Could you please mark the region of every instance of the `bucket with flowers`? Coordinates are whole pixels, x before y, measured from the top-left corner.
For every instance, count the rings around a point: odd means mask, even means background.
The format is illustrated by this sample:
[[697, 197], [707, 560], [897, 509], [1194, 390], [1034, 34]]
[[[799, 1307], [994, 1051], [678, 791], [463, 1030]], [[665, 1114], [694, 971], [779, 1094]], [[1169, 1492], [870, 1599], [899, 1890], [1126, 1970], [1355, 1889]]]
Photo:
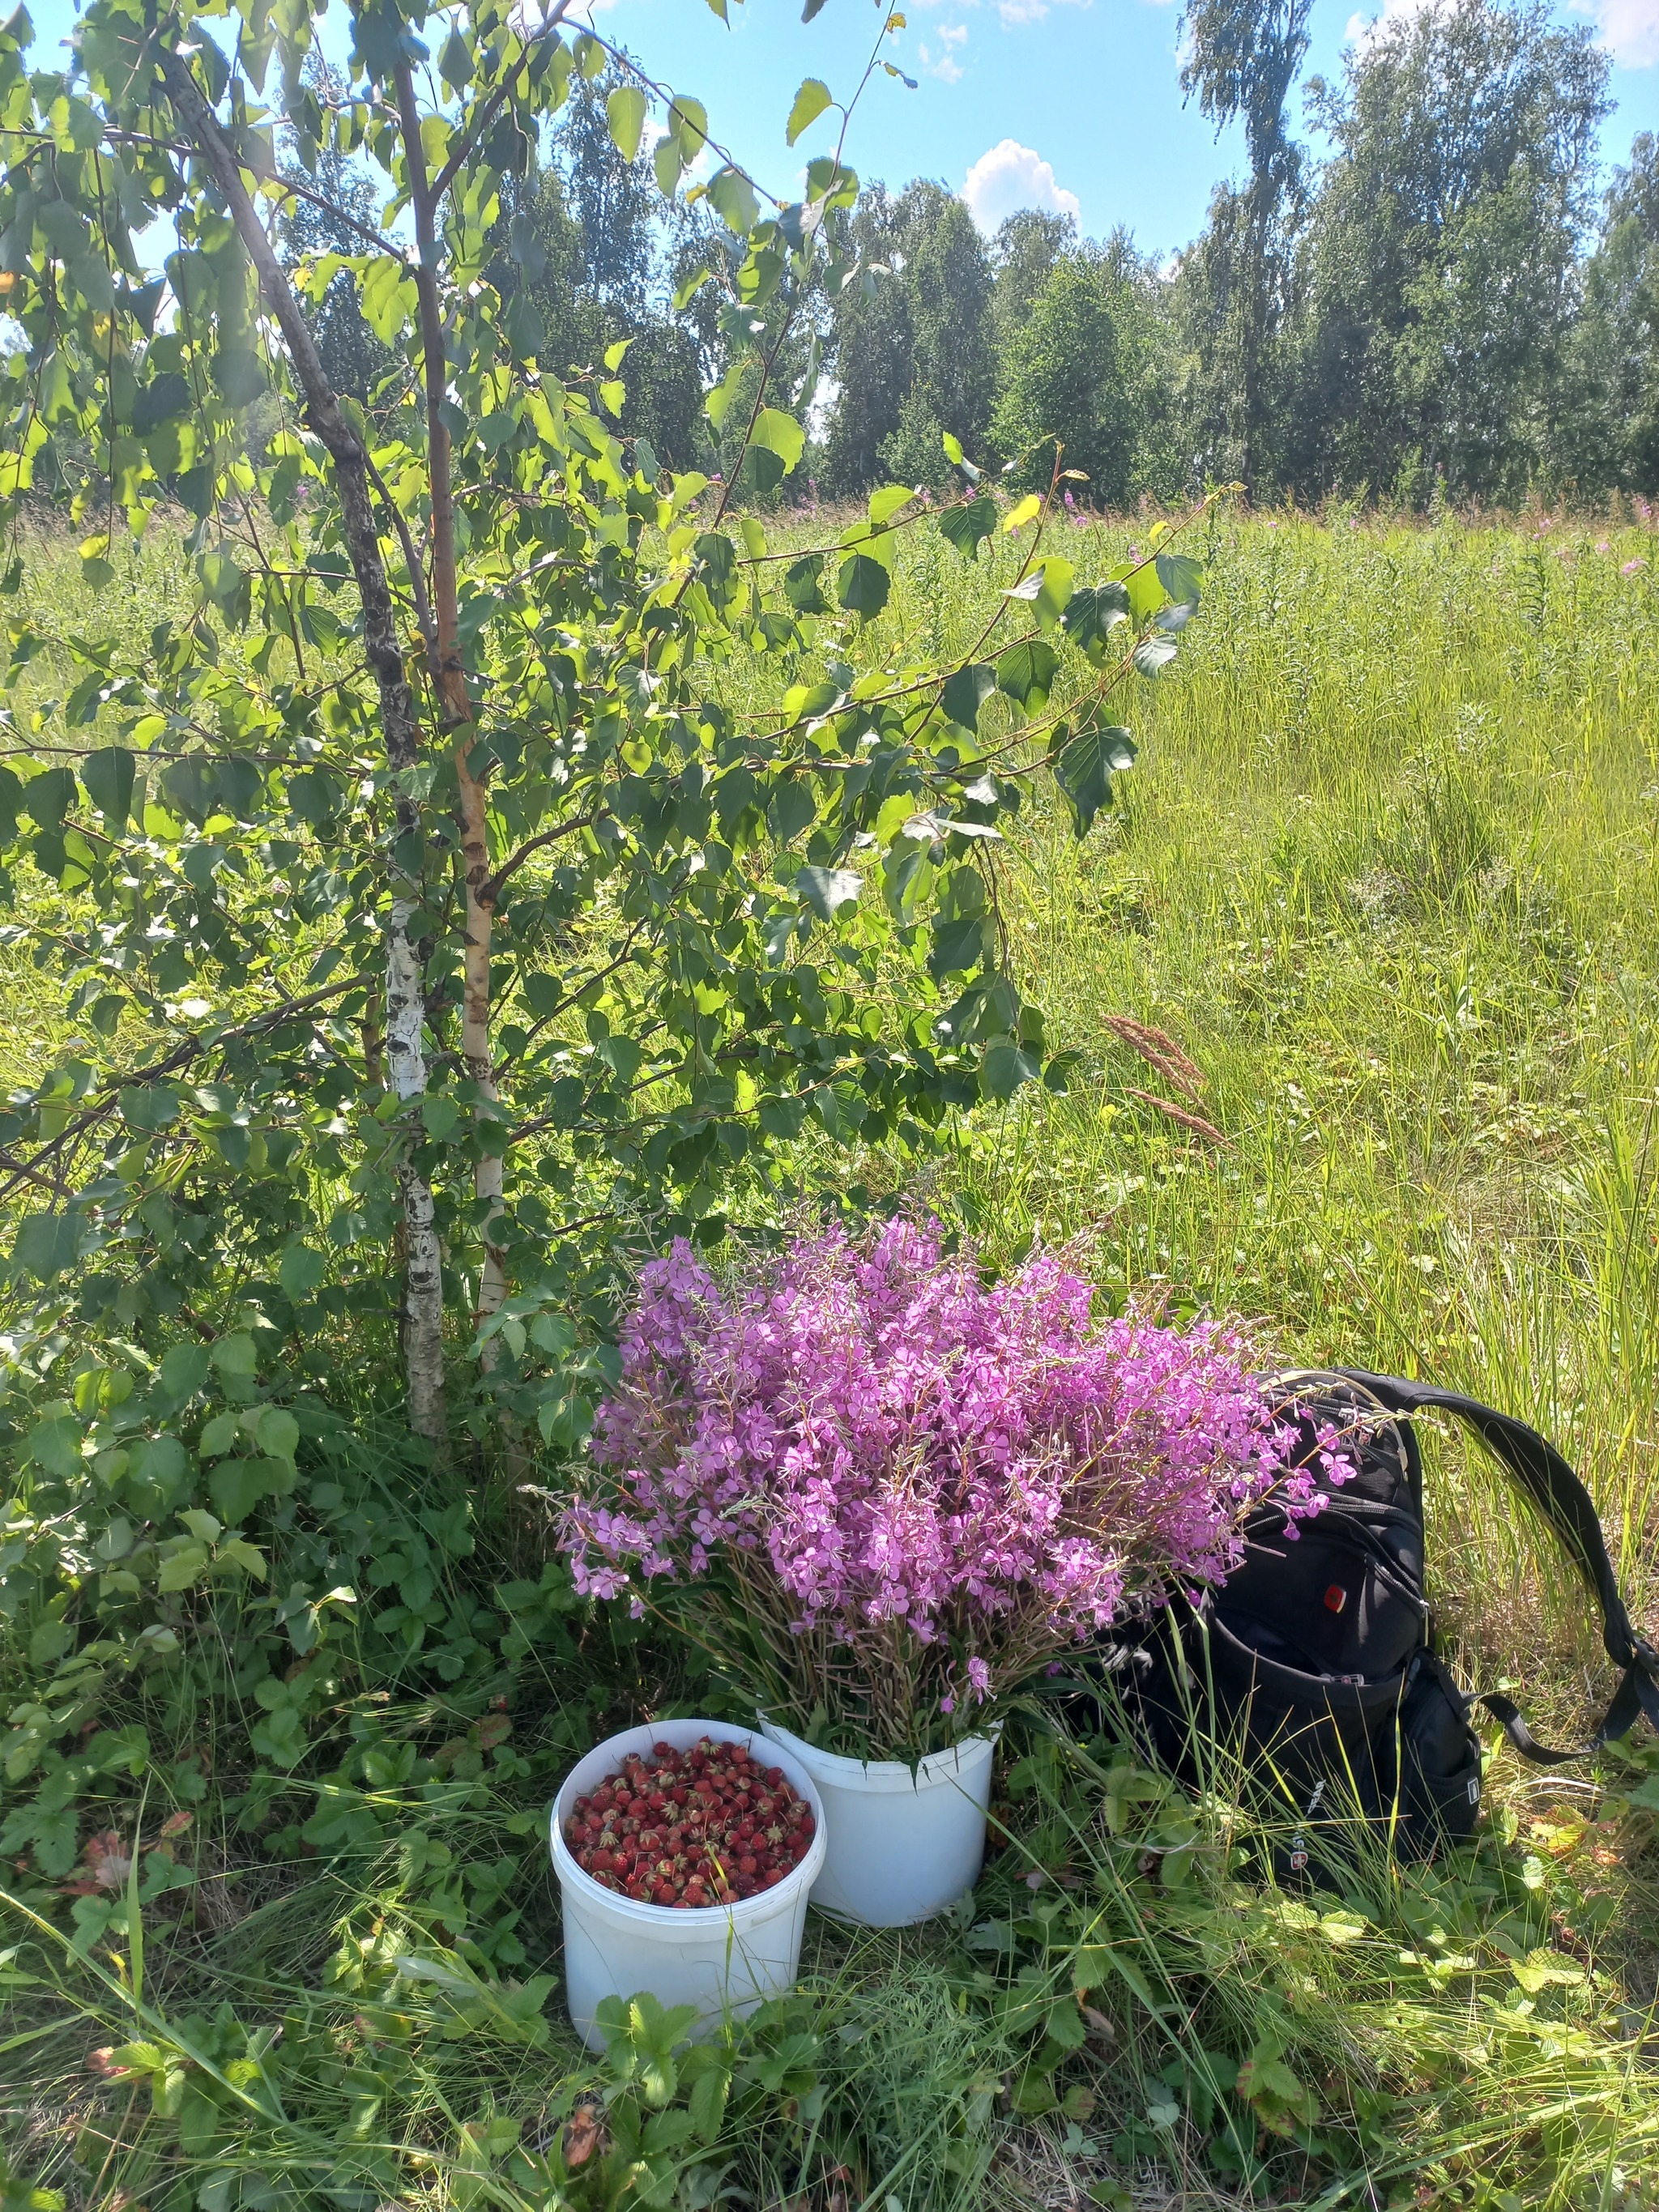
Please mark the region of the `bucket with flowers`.
[[1066, 1653], [1175, 1589], [1220, 1581], [1241, 1554], [1243, 1520], [1272, 1491], [1295, 1516], [1319, 1500], [1239, 1329], [1210, 1320], [1173, 1328], [1138, 1315], [1096, 1318], [1090, 1286], [1059, 1258], [1039, 1255], [995, 1284], [933, 1223], [899, 1218], [862, 1241], [830, 1228], [715, 1273], [684, 1244], [645, 1267], [620, 1342], [620, 1379], [596, 1423], [589, 1467], [565, 1511], [561, 1537], [583, 1592], [657, 1612], [700, 1644], [758, 1708], [764, 1733], [809, 1774], [823, 1803], [828, 1848], [811, 1895], [820, 1906], [871, 1924], [901, 1924], [943, 1911], [973, 1885], [982, 1856], [994, 1742], [1008, 1705]]

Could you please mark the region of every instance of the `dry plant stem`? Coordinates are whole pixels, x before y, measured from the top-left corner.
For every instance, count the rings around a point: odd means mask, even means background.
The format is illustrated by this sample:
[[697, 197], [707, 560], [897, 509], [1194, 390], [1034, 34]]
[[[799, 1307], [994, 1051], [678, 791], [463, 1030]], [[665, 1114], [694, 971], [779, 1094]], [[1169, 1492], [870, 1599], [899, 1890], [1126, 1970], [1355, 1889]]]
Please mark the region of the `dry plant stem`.
[[[157, 63], [168, 98], [213, 174], [275, 316], [306, 401], [307, 418], [330, 455], [340, 498], [343, 525], [363, 613], [365, 655], [376, 681], [387, 761], [396, 773], [412, 769], [418, 756], [417, 727], [372, 509], [366, 452], [343, 414], [309, 330], [249, 194], [232, 143], [182, 58], [163, 51]], [[430, 1185], [415, 1163], [411, 1140], [398, 1169], [404, 1261], [401, 1332], [411, 1426], [441, 1449], [447, 1435], [442, 1337], [442, 1264]], [[396, 876], [387, 927], [386, 1037], [393, 1088], [406, 1104], [422, 1097], [427, 1087], [421, 966], [410, 932], [421, 902], [418, 884], [400, 870]], [[418, 812], [401, 793], [395, 803], [400, 843], [419, 828]]]
[[[472, 711], [460, 645], [450, 440], [444, 413], [447, 378], [444, 323], [438, 282], [437, 195], [429, 188], [410, 69], [405, 62], [396, 73], [400, 120], [410, 178], [417, 249], [415, 273], [421, 324], [431, 508], [432, 603], [435, 635], [435, 683], [447, 728], [453, 733], [465, 908], [461, 1050], [476, 1094], [475, 1119], [494, 1136], [500, 1100], [491, 1050], [489, 968], [494, 908], [498, 891], [489, 866], [486, 779], [474, 775]], [[474, 1322], [480, 1324], [498, 1310], [507, 1291], [505, 1249], [490, 1235], [503, 1210], [504, 1156], [487, 1141], [474, 1169], [474, 1194], [483, 1217], [483, 1255]], [[487, 1371], [495, 1363], [494, 1338], [486, 1341], [483, 1362]]]
[[1206, 1079], [1195, 1062], [1164, 1032], [1139, 1023], [1125, 1015], [1108, 1015], [1103, 1018], [1104, 1026], [1134, 1051], [1173, 1087], [1194, 1102], [1201, 1095]]
[[1218, 1147], [1229, 1147], [1230, 1141], [1223, 1132], [1205, 1118], [1188, 1110], [1175, 1102], [1140, 1088], [1130, 1086], [1126, 1095], [1152, 1107], [1174, 1122]]

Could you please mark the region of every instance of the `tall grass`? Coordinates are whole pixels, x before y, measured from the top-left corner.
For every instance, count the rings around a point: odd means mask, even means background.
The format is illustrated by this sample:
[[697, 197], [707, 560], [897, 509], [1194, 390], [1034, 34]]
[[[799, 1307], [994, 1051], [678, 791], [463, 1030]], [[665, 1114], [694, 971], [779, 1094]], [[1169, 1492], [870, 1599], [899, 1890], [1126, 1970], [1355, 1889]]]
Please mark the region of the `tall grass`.
[[[1097, 1231], [1102, 1262], [1127, 1289], [1226, 1301], [1265, 1316], [1296, 1355], [1425, 1373], [1500, 1401], [1559, 1437], [1595, 1489], [1638, 1610], [1654, 1599], [1656, 1329], [1655, 1104], [1659, 595], [1650, 568], [1624, 578], [1618, 550], [1534, 544], [1489, 532], [1346, 533], [1288, 526], [1249, 532], [1224, 553], [1192, 659], [1164, 695], [1115, 830], [1079, 851], [1048, 823], [1024, 883], [1030, 960], [1063, 1035], [1097, 1047], [1101, 1088], [1011, 1124], [974, 1194], [999, 1231]], [[1217, 1153], [1113, 1104], [1122, 1053], [1098, 1051], [1098, 1012], [1111, 1003], [1174, 1031], [1212, 1075], [1207, 1109], [1231, 1140]], [[1536, 1580], [1535, 1552], [1480, 1462], [1439, 1492], [1456, 1513], [1438, 1548], [1473, 1626], [1504, 1626]], [[1564, 1646], [1577, 1648], [1571, 1610], [1554, 1614]]]
[[[1111, 814], [1079, 845], [1040, 776], [1000, 866], [1016, 955], [1055, 1042], [1082, 1054], [1066, 1095], [1028, 1090], [970, 1133], [926, 1187], [1003, 1261], [1036, 1240], [1079, 1243], [1108, 1297], [1242, 1310], [1294, 1364], [1337, 1360], [1435, 1376], [1536, 1419], [1581, 1466], [1601, 1507], [1633, 1612], [1654, 1620], [1659, 1380], [1659, 542], [1632, 530], [1264, 518], [1206, 522], [1206, 599], [1172, 673], [1128, 700], [1143, 749]], [[1280, 2203], [1626, 2209], [1653, 2203], [1659, 2170], [1651, 1781], [1615, 1768], [1626, 1800], [1608, 1808], [1590, 1782], [1496, 1769], [1486, 1840], [1469, 1862], [1406, 1873], [1360, 1863], [1345, 1899], [1285, 1898], [1228, 1792], [1127, 1814], [1110, 1748], [1085, 1743], [1028, 1761], [999, 1814], [1012, 1838], [960, 1923], [854, 1942], [812, 1923], [803, 2099], [735, 2128], [686, 2204], [741, 2189], [769, 2212], [957, 2212], [957, 2207], [1238, 2202], [1269, 2170]], [[38, 1927], [9, 1927], [0, 1965], [0, 2123], [17, 2166], [85, 2207], [185, 2201], [204, 2166], [143, 2094], [84, 2073], [86, 2045], [177, 2033], [241, 2064], [240, 2036], [283, 2025], [289, 2107], [214, 2142], [215, 2211], [313, 2203], [550, 2205], [532, 2164], [477, 2150], [498, 2118], [530, 2158], [598, 2081], [548, 2002], [544, 2033], [520, 2034], [388, 1964], [398, 1942], [459, 1973], [444, 1928], [392, 1856], [260, 1866], [215, 1796], [198, 1820], [223, 1861], [187, 1914], [151, 1929], [145, 2015], [104, 1961], [70, 1958]], [[1582, 1592], [1524, 1528], [1494, 1471], [1450, 1438], [1431, 1449], [1431, 1576], [1467, 1677], [1511, 1680], [1540, 1730], [1580, 1729], [1608, 1686]], [[972, 640], [1018, 557], [1006, 539], [971, 568], [925, 530], [906, 544], [877, 641], [931, 655]], [[557, 1918], [530, 1785], [483, 1777], [457, 1847], [501, 1860], [534, 1972], [553, 1960]], [[1081, 1926], [1120, 1957], [1059, 2110], [1022, 2103], [1025, 2008], [1068, 1997], [1074, 1957], [1054, 1930]], [[1129, 1094], [1159, 1084], [1105, 1023], [1120, 1012], [1169, 1030], [1204, 1068], [1216, 1147]], [[1297, 2167], [1270, 2092], [1245, 2105], [1225, 2069], [1254, 2051], [1342, 2118], [1345, 2166], [1328, 2148]], [[63, 1024], [29, 972], [14, 970], [0, 1053], [21, 1073]], [[1062, 548], [1091, 580], [1139, 537], [1131, 521], [1066, 526]], [[801, 666], [725, 665], [714, 676], [758, 714]], [[171, 557], [162, 540], [140, 554], [134, 606], [161, 604]], [[824, 542], [818, 521], [793, 517], [774, 541]], [[850, 1179], [823, 1139], [823, 1177]]]
[[[1261, 1319], [1287, 1358], [1425, 1375], [1494, 1400], [1557, 1436], [1596, 1493], [1633, 1609], [1651, 1617], [1658, 1595], [1656, 1400], [1659, 1397], [1659, 541], [1644, 530], [1313, 521], [1292, 516], [1201, 524], [1208, 590], [1172, 672], [1129, 699], [1142, 749], [1114, 812], [1080, 845], [1042, 778], [1004, 868], [1014, 943], [1054, 1042], [1082, 1049], [1087, 1072], [1062, 1098], [1029, 1089], [961, 1156], [954, 1188], [994, 1258], [1039, 1237], [1088, 1240], [1098, 1279], [1119, 1297], [1226, 1305]], [[1492, 1656], [1539, 1668], [1540, 1633], [1553, 1652], [1546, 1696], [1583, 1703], [1582, 1667], [1599, 1649], [1577, 1594], [1518, 1521], [1498, 1476], [1449, 1441], [1437, 1462], [1436, 1564], [1462, 1628]], [[970, 571], [921, 538], [883, 622], [927, 645], [967, 639], [1013, 560]], [[1227, 1138], [1215, 1148], [1127, 1095], [1159, 1084], [1103, 1024], [1115, 1012], [1167, 1030], [1206, 1071], [1204, 1111]], [[1133, 524], [1072, 527], [1060, 545], [1087, 578], [1141, 534]]]

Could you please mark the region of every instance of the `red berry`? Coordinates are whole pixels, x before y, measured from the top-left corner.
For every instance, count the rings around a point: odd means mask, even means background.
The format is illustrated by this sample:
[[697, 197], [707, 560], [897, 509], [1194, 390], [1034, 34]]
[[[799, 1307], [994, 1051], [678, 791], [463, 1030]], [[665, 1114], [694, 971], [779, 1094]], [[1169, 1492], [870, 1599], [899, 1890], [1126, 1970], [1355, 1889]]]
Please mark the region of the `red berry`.
[[745, 1745], [704, 1739], [685, 1753], [658, 1743], [648, 1758], [630, 1752], [618, 1771], [574, 1804], [562, 1832], [579, 1864], [605, 1887], [665, 1908], [694, 1908], [757, 1894], [777, 1881], [805, 1856], [814, 1829], [810, 1810], [778, 1768], [763, 1769]]

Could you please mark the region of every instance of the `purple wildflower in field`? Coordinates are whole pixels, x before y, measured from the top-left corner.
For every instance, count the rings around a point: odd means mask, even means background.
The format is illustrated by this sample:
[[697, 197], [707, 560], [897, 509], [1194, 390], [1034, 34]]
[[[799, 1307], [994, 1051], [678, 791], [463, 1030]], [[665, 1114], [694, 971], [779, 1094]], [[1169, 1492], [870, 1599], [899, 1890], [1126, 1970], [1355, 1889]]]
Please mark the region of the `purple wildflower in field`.
[[1065, 1647], [1109, 1627], [1130, 1601], [1222, 1578], [1242, 1554], [1242, 1519], [1271, 1490], [1294, 1516], [1316, 1510], [1318, 1494], [1307, 1472], [1286, 1466], [1289, 1443], [1239, 1332], [1215, 1321], [1169, 1328], [1137, 1315], [1095, 1322], [1089, 1285], [1054, 1257], [1034, 1257], [1002, 1284], [984, 1284], [971, 1251], [947, 1257], [935, 1226], [901, 1218], [861, 1244], [836, 1229], [797, 1237], [779, 1257], [716, 1278], [684, 1243], [646, 1267], [621, 1340], [621, 1382], [598, 1416], [592, 1477], [568, 1510], [562, 1534], [580, 1591], [635, 1602], [652, 1583], [705, 1583], [710, 1604], [773, 1617], [786, 1659], [868, 1672], [935, 1656], [927, 1710], [971, 1710], [1017, 1686]]
[[1647, 562], [1643, 557], [1637, 556], [1625, 563], [1621, 568], [1621, 574], [1627, 576], [1636, 574], [1645, 568]]

